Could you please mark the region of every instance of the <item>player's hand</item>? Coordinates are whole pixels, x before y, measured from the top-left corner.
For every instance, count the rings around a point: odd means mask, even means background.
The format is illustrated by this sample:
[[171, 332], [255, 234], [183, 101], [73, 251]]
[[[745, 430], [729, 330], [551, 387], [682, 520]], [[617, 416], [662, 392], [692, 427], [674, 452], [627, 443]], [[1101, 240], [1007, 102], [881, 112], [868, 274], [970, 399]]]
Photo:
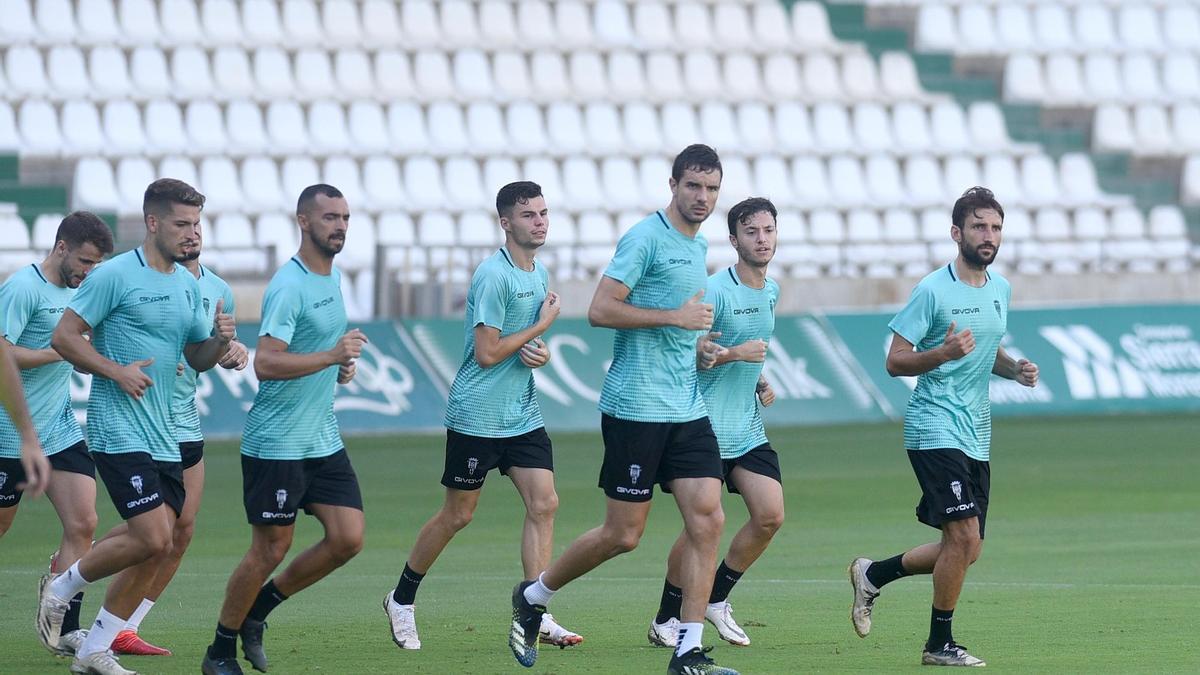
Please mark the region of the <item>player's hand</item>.
[[752, 339], [741, 344], [737, 348], [739, 359], [743, 361], [750, 362], [760, 363], [765, 361], [768, 348], [768, 344], [765, 340], [757, 339]]
[[356, 362], [351, 362], [349, 365], [345, 364], [339, 365], [338, 372], [337, 383], [341, 385], [348, 384], [354, 377], [356, 373]]
[[1038, 381], [1039, 373], [1039, 369], [1036, 364], [1026, 359], [1019, 359], [1016, 364], [1016, 376], [1014, 379], [1019, 383], [1028, 387], [1035, 387]]
[[24, 482], [17, 484], [16, 488], [31, 498], [35, 498], [44, 493], [51, 476], [51, 466], [36, 437], [31, 440], [23, 443], [21, 450], [21, 465], [26, 477]]
[[721, 336], [721, 332], [711, 332], [701, 337], [697, 341], [697, 369], [704, 370], [710, 369], [716, 365], [718, 358], [727, 354], [728, 350], [714, 341]]
[[713, 326], [713, 305], [701, 302], [706, 290], [702, 289], [693, 296], [675, 311], [677, 326], [686, 330], [699, 330], [708, 331]]
[[561, 308], [560, 296], [554, 292], [548, 292], [543, 302], [539, 311], [539, 322], [543, 328], [547, 328], [558, 318]]
[[524, 345], [519, 352], [519, 357], [522, 363], [530, 368], [538, 368], [547, 364], [550, 359], [550, 353], [543, 340], [539, 337], [535, 337], [534, 339]]
[[760, 403], [765, 407], [772, 405], [775, 401], [776, 397], [775, 393], [769, 383], [765, 378], [760, 377], [756, 387], [756, 394]]
[[953, 332], [957, 324], [952, 321], [947, 331], [942, 347], [950, 360], [957, 360], [962, 358], [972, 352], [975, 347], [975, 341], [969, 328], [957, 333]]
[[242, 343], [235, 340], [229, 344], [228, 350], [217, 364], [226, 369], [243, 370], [249, 364], [249, 355], [247, 347]]
[[114, 380], [125, 393], [135, 399], [140, 399], [147, 389], [154, 384], [153, 380], [143, 372], [142, 368], [150, 366], [154, 363], [154, 358], [136, 361], [121, 367], [116, 374]]
[[213, 329], [213, 333], [223, 344], [227, 344], [234, 340], [236, 336], [236, 324], [233, 316], [223, 312], [223, 298], [218, 298], [214, 318]]
[[348, 366], [361, 356], [363, 344], [370, 342], [360, 329], [354, 328], [343, 335], [331, 351], [332, 356], [335, 363]]
[[181, 362], [177, 364], [176, 373], [177, 377], [181, 376], [184, 374], [187, 367], [185, 363]]

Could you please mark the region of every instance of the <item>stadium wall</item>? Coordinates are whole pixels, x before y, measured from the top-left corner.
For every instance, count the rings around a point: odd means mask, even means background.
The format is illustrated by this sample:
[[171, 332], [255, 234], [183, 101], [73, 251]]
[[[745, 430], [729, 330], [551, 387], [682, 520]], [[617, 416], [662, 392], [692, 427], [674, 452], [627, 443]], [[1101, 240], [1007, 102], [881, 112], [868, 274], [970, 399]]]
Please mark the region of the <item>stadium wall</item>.
[[[1041, 383], [1033, 390], [996, 377], [992, 383], [993, 414], [1000, 416], [1101, 414], [1200, 411], [1200, 304], [1178, 304], [1032, 309], [1011, 311], [1004, 347], [1012, 355], [1031, 359], [1041, 367]], [[780, 315], [764, 371], [777, 392], [777, 403], [763, 412], [767, 425], [780, 426], [882, 421], [901, 418], [916, 378], [890, 378], [883, 369], [892, 313], [864, 312], [860, 313], [811, 313]], [[399, 322], [372, 322], [362, 326], [369, 338], [354, 381], [338, 391], [334, 406], [343, 431], [348, 435], [441, 430], [447, 389], [463, 356], [463, 322], [437, 319]], [[593, 328], [580, 319], [560, 319], [546, 337], [553, 360], [536, 374], [543, 414], [551, 430], [591, 430], [598, 427], [597, 399], [611, 355], [611, 330]], [[241, 371], [213, 370], [200, 376], [197, 399], [206, 433], [212, 437], [237, 437], [258, 387], [252, 368]], [[78, 415], [83, 416], [89, 390], [86, 376], [76, 375], [72, 391]], [[238, 331], [252, 346], [258, 325], [243, 324]]]

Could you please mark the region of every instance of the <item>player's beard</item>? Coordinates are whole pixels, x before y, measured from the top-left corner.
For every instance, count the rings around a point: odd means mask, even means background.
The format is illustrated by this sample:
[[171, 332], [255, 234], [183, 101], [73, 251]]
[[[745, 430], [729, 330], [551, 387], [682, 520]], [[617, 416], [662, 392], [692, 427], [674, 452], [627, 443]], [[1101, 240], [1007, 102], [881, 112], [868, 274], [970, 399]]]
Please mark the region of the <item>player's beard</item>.
[[959, 246], [961, 255], [966, 262], [974, 266], [982, 268], [986, 267], [994, 261], [999, 249], [999, 245], [992, 245], [992, 254], [990, 258], [984, 258], [979, 252], [980, 246], [971, 247], [964, 242], [960, 242]]
[[201, 249], [199, 245], [195, 247], [186, 249], [182, 258], [177, 262], [186, 262], [193, 261], [199, 258], [201, 254]]
[[332, 235], [325, 237], [323, 241], [310, 231], [309, 239], [318, 250], [326, 256], [331, 259], [341, 252], [345, 244], [345, 233], [340, 240], [334, 240]]
[[739, 247], [736, 249], [740, 260], [751, 267], [762, 268], [766, 268], [775, 255], [778, 246], [771, 248], [770, 255], [766, 259], [761, 261], [757, 260], [752, 257], [755, 253], [753, 249], [746, 249]]
[[68, 261], [64, 260], [58, 267], [59, 277], [68, 288], [77, 288], [82, 282], [82, 277], [79, 281], [79, 283], [75, 283], [75, 278], [76, 276]]

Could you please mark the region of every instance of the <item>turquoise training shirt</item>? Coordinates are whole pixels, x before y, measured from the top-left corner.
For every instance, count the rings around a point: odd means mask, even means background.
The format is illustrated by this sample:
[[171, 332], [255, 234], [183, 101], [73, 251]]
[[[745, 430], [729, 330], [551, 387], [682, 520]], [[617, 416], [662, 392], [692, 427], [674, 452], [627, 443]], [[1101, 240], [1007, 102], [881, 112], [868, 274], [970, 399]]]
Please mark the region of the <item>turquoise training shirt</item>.
[[[177, 442], [189, 442], [202, 441], [204, 437], [201, 429], [199, 412], [195, 398], [199, 373], [183, 361], [181, 374], [177, 377], [172, 408]], [[235, 310], [235, 300], [231, 289], [227, 283], [201, 264], [200, 275], [197, 280], [202, 300], [202, 307], [207, 322], [211, 325], [214, 321], [218, 300], [223, 300], [223, 312], [232, 315]]]
[[482, 367], [475, 358], [475, 328], [480, 325], [498, 329], [502, 338], [530, 327], [537, 321], [541, 306], [547, 296], [548, 276], [544, 267], [535, 261], [533, 271], [526, 271], [515, 265], [506, 249], [502, 248], [480, 264], [473, 275], [466, 302], [465, 343], [462, 362], [449, 391], [445, 420], [446, 427], [459, 433], [490, 438], [501, 438], [517, 436], [545, 426], [536, 396], [532, 369], [525, 365], [517, 353], [488, 368]]
[[[756, 393], [757, 385], [764, 363], [733, 361], [699, 372], [699, 385], [723, 459], [734, 459], [767, 442]], [[738, 277], [735, 267], [731, 266], [709, 277], [705, 299], [714, 304], [714, 322], [712, 330], [723, 334], [715, 342], [725, 347], [731, 347], [753, 340], [771, 341], [775, 324], [775, 309], [779, 295], [779, 285], [769, 277], [761, 290], [747, 286]]]
[[188, 270], [176, 263], [171, 273], [160, 272], [147, 265], [142, 246], [99, 266], [84, 280], [69, 307], [92, 328], [92, 344], [101, 355], [123, 366], [147, 358], [155, 361], [141, 370], [154, 381], [139, 400], [130, 397], [113, 381], [100, 376], [93, 376], [87, 414], [88, 445], [93, 452], [111, 453], [148, 452], [156, 461], [177, 462], [181, 459], [174, 431], [171, 410], [178, 364], [182, 357], [185, 344], [201, 342], [212, 336], [212, 323], [205, 319], [197, 281]]
[[[696, 341], [704, 332], [673, 327], [616, 329], [614, 339], [613, 360], [604, 381], [598, 408], [610, 416], [628, 421], [675, 423], [691, 421], [707, 416], [707, 412], [698, 387], [696, 363]], [[707, 243], [703, 235], [687, 237], [671, 225], [664, 212], [660, 210], [640, 221], [619, 240], [614, 256], [604, 274], [631, 289], [626, 302], [641, 309], [672, 310], [680, 307], [699, 291], [707, 288], [706, 256]]]
[[[241, 448], [243, 455], [274, 460], [297, 460], [329, 456], [343, 448], [333, 405], [338, 369], [336, 364], [297, 379], [262, 381], [247, 417]], [[269, 336], [287, 343], [287, 352], [301, 354], [326, 351], [334, 347], [347, 330], [347, 318], [340, 287], [341, 272], [335, 267], [328, 276], [310, 271], [298, 257], [294, 257], [278, 270], [268, 285], [262, 304], [262, 321], [258, 336]]]
[[[48, 281], [37, 264], [32, 264], [13, 273], [0, 288], [0, 332], [11, 344], [33, 350], [49, 349], [52, 335], [63, 312], [75, 294], [75, 289], [57, 286]], [[62, 360], [35, 368], [20, 370], [22, 386], [44, 454], [52, 455], [83, 440], [83, 433], [74, 416], [70, 396], [71, 364]], [[5, 411], [0, 407], [0, 458], [20, 458], [21, 435]]]
[[989, 389], [991, 373], [1006, 327], [1011, 291], [1010, 283], [998, 274], [988, 272], [985, 286], [976, 288], [960, 281], [953, 262], [925, 276], [914, 289], [908, 303], [889, 323], [891, 330], [913, 344], [918, 351], [926, 351], [941, 346], [951, 322], [956, 322], [955, 333], [971, 328], [975, 343], [974, 350], [961, 359], [950, 361], [920, 376], [905, 413], [904, 436], [906, 449], [917, 450], [952, 448], [960, 450], [973, 459], [987, 462], [990, 456], [991, 412]]

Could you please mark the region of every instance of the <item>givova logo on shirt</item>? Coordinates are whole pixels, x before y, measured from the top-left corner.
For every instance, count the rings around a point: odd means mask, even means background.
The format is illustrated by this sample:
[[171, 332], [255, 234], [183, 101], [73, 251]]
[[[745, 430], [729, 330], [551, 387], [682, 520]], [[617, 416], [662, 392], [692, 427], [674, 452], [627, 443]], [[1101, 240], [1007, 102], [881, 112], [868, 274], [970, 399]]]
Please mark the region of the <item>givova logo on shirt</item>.
[[744, 308], [746, 309], [736, 308], [732, 311], [734, 315], [745, 315], [756, 314], [760, 313], [760, 308], [756, 307]]
[[322, 307], [326, 306], [335, 301], [335, 296], [329, 296], [329, 297], [313, 303], [313, 309], [318, 309]]
[[140, 296], [138, 300], [140, 304], [169, 301], [171, 297], [168, 293], [163, 295], [151, 296]]
[[534, 291], [530, 290], [529, 291], [519, 292], [514, 296], [518, 299], [528, 298], [534, 296]]

